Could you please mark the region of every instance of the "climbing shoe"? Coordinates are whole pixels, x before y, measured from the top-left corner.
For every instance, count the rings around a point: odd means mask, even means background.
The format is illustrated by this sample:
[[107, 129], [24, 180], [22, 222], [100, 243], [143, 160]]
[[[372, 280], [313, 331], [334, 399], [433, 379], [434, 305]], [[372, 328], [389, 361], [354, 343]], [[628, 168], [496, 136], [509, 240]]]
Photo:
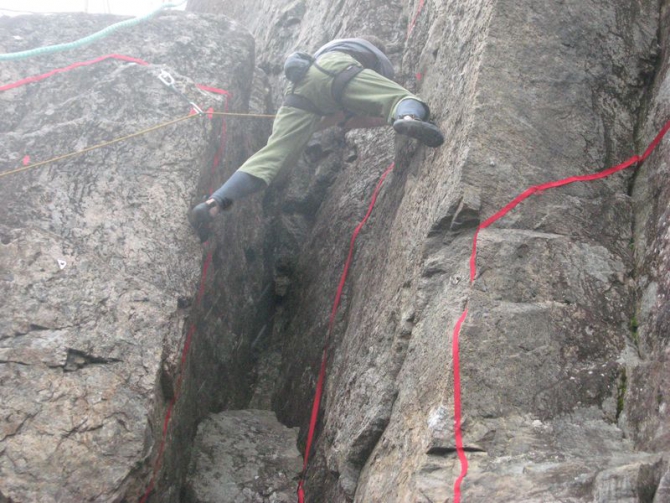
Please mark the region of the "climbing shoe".
[[420, 142], [429, 147], [434, 148], [438, 147], [444, 143], [444, 136], [437, 126], [429, 122], [418, 119], [411, 115], [406, 115], [397, 119], [393, 123], [393, 129], [399, 134], [408, 136], [416, 139]]
[[201, 242], [202, 243], [206, 242], [210, 237], [212, 230], [213, 218], [210, 212], [210, 208], [217, 206], [217, 203], [213, 201], [205, 202], [199, 204], [193, 208], [189, 216], [189, 220], [192, 226], [197, 232]]

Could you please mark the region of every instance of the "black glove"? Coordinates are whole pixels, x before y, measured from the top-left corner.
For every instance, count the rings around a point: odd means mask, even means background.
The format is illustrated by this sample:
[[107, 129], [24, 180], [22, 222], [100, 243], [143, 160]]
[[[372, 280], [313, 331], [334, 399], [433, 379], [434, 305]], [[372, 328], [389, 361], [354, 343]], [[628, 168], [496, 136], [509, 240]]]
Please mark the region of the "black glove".
[[213, 218], [210, 212], [211, 208], [217, 206], [217, 204], [214, 200], [209, 202], [204, 202], [197, 205], [193, 208], [189, 216], [189, 220], [192, 226], [197, 232], [201, 242], [202, 243], [206, 242], [210, 237], [212, 230]]

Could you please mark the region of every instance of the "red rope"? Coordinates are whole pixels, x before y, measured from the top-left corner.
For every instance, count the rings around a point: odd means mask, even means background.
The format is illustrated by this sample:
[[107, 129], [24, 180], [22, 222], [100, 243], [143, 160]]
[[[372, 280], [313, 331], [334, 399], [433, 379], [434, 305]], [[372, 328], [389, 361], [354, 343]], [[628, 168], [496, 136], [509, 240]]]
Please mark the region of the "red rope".
[[[210, 179], [209, 194], [214, 193], [214, 177], [216, 169], [218, 166], [226, 149], [227, 129], [227, 122], [223, 119], [219, 145], [213, 161]], [[202, 90], [226, 96], [224, 108], [224, 112], [229, 112], [229, 100], [231, 93], [224, 90], [200, 84], [196, 84], [196, 87]]]
[[423, 9], [425, 0], [419, 0], [419, 5], [417, 11], [414, 15], [408, 27], [407, 35], [406, 39], [407, 38], [408, 40], [412, 33], [418, 19]]
[[20, 87], [31, 83], [38, 82], [57, 74], [62, 73], [84, 66], [92, 65], [108, 59], [116, 59], [136, 63], [142, 65], [150, 65], [146, 61], [128, 56], [116, 54], [110, 54], [86, 61], [75, 63], [66, 67], [55, 69], [44, 74], [28, 77], [23, 79], [6, 85], [0, 86], [0, 92]]
[[226, 95], [230, 96], [230, 92], [225, 90], [200, 84], [196, 84], [196, 88], [197, 87], [202, 90], [215, 93], [217, 94]]
[[[530, 187], [493, 215], [479, 225], [474, 235], [470, 264], [470, 282], [474, 282], [476, 278], [476, 265], [477, 245], [479, 232], [488, 227], [508, 213], [526, 199], [533, 195], [538, 194], [546, 190], [564, 186], [573, 183], [591, 181], [605, 178], [634, 165], [643, 163], [658, 146], [663, 138], [670, 129], [670, 121], [668, 121], [647, 148], [642, 156], [635, 155], [622, 163], [597, 173], [571, 177]], [[454, 484], [454, 503], [461, 503], [461, 484], [467, 473], [468, 464], [463, 445], [461, 422], [461, 410], [462, 406], [461, 395], [459, 341], [461, 327], [467, 316], [467, 307], [457, 322], [453, 332], [454, 390], [454, 419], [455, 425], [454, 432], [456, 448], [461, 465], [461, 472]]]
[[341, 298], [349, 269], [353, 259], [354, 248], [356, 240], [361, 230], [369, 218], [373, 210], [380, 190], [387, 176], [394, 169], [395, 165], [393, 162], [384, 172], [380, 178], [374, 191], [366, 214], [354, 231], [351, 237], [349, 251], [341, 277], [338, 286], [334, 302], [332, 308], [321, 363], [311, 414], [307, 439], [304, 456], [303, 469], [298, 485], [298, 499], [299, 503], [304, 503], [304, 482], [318, 417], [320, 403], [323, 392], [323, 386], [325, 379], [329, 345], [334, 326], [336, 314], [340, 305]]
[[460, 372], [459, 345], [459, 338], [461, 327], [467, 316], [467, 308], [457, 322], [454, 331], [452, 346], [454, 374], [454, 422], [455, 426], [454, 431], [457, 454], [461, 464], [461, 472], [454, 486], [454, 503], [460, 502], [461, 493], [460, 486], [463, 479], [467, 473], [468, 462], [464, 452], [461, 425], [462, 420], [461, 413], [461, 395]]

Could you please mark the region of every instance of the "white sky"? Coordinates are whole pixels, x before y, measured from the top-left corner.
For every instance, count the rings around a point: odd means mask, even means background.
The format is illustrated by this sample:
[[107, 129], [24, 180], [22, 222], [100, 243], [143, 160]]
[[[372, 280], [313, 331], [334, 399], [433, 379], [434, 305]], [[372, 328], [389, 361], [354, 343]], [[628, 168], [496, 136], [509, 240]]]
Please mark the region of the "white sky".
[[[106, 13], [136, 16], [146, 14], [157, 8], [163, 3], [170, 3], [177, 4], [181, 0], [0, 0], [0, 15], [15, 15], [30, 12], [77, 12]], [[178, 9], [185, 9], [185, 4]]]

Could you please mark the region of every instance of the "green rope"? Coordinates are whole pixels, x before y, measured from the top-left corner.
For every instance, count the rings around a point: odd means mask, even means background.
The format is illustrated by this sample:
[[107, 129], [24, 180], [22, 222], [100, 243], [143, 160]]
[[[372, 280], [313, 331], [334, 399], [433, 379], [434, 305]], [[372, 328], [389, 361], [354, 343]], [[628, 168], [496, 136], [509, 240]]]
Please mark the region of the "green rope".
[[177, 7], [185, 3], [187, 0], [183, 0], [177, 3], [163, 4], [152, 12], [143, 16], [122, 21], [107, 27], [95, 33], [78, 40], [72, 42], [42, 47], [20, 52], [0, 54], [0, 61], [9, 61], [23, 59], [35, 56], [49, 54], [74, 49], [91, 43], [107, 36], [119, 29], [133, 26], [141, 23], [149, 19], [161, 11], [165, 9]]

